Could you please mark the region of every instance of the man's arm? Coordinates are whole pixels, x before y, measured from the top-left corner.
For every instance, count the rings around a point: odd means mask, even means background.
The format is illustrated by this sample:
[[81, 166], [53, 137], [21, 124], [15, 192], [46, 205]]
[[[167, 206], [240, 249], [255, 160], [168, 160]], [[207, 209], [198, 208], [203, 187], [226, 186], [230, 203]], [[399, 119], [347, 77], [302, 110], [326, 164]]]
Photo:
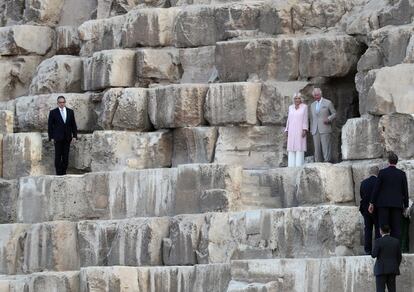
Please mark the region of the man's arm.
[[72, 127], [71, 127], [73, 138], [77, 139], [77, 125], [76, 123], [74, 111], [72, 109], [72, 117], [73, 115], [72, 123]]
[[50, 111], [49, 113], [48, 122], [48, 138], [50, 142], [53, 138], [53, 134], [54, 120], [52, 114], [54, 112]]
[[331, 123], [336, 117], [336, 111], [334, 107], [332, 102], [330, 100], [329, 105], [328, 109], [329, 107], [330, 116], [328, 116], [328, 119]]
[[403, 198], [404, 208], [408, 208], [409, 206], [409, 201], [408, 190], [408, 186], [406, 174], [407, 173], [403, 172], [403, 184], [402, 188], [403, 192]]
[[375, 239], [374, 248], [371, 254], [372, 258], [374, 258], [378, 257], [380, 249], [380, 242], [378, 238], [376, 241]]
[[380, 173], [378, 175], [377, 180], [376, 182], [370, 198], [370, 203], [374, 205], [376, 204], [377, 199], [380, 188], [381, 187], [382, 179], [381, 170]]

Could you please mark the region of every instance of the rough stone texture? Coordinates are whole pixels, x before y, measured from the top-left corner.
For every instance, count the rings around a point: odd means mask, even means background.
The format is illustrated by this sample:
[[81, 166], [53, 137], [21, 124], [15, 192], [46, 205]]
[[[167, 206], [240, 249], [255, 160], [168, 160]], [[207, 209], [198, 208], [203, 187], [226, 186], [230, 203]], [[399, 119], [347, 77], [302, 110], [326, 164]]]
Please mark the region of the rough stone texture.
[[325, 202], [338, 203], [354, 203], [354, 196], [352, 170], [350, 166], [330, 164], [328, 163], [316, 163], [305, 165], [302, 169], [299, 175], [298, 181], [297, 194], [296, 194], [299, 205], [311, 205]]
[[42, 59], [40, 56], [21, 56], [17, 57], [0, 57], [0, 66], [3, 70], [0, 70], [0, 101], [7, 101], [15, 98], [19, 96], [27, 95], [29, 91], [29, 86], [38, 66]]
[[55, 29], [56, 37], [56, 54], [71, 55], [78, 55], [80, 51], [80, 42], [79, 35], [77, 27], [73, 26], [60, 26]]
[[25, 55], [30, 54], [45, 55], [52, 47], [54, 39], [54, 31], [49, 27], [26, 25], [19, 25], [15, 26], [5, 27], [0, 28], [0, 55]]
[[137, 76], [139, 84], [158, 83], [176, 83], [181, 79], [182, 72], [178, 50], [174, 48], [150, 49], [137, 49]]
[[92, 154], [92, 134], [79, 134], [77, 139], [73, 144], [72, 142], [69, 154], [69, 173], [77, 171], [83, 172], [90, 171], [92, 159], [91, 152]]
[[162, 256], [161, 251], [162, 239], [168, 235], [169, 225], [168, 218], [133, 218], [135, 219], [111, 221], [82, 221], [77, 224], [78, 232], [79, 250], [81, 266], [112, 265], [138, 266], [145, 265], [162, 265]]
[[402, 114], [394, 114], [386, 115], [382, 116], [379, 122], [378, 128], [379, 128], [380, 135], [386, 151], [393, 151], [398, 154], [399, 158], [405, 159], [414, 158], [414, 112], [412, 115]]
[[97, 17], [98, 19], [102, 18], [106, 18], [117, 15], [124, 14], [132, 10], [137, 8], [156, 7], [167, 7], [168, 5], [167, 0], [152, 0], [148, 1], [140, 0], [98, 0], [97, 7]]
[[22, 243], [24, 243], [25, 239], [26, 233], [30, 226], [26, 224], [0, 224], [0, 234], [1, 238], [0, 243], [0, 270], [1, 274], [15, 274], [22, 271], [22, 266], [24, 259], [24, 255]]
[[230, 266], [227, 264], [214, 264], [212, 265], [200, 265], [184, 267], [172, 266], [174, 267], [109, 267], [105, 268], [93, 267], [84, 268], [81, 272], [81, 291], [99, 291], [103, 292], [124, 291], [124, 288], [133, 291], [180, 291], [184, 292], [201, 291], [225, 291], [230, 280]]
[[17, 178], [22, 176], [35, 175], [41, 173], [40, 163], [41, 165], [42, 155], [41, 151], [42, 147], [42, 139], [40, 133], [17, 133], [13, 134], [6, 134], [3, 138], [3, 177], [7, 179]]
[[[46, 25], [53, 26], [59, 23], [63, 6], [64, 6], [65, 0], [49, 1], [51, 0], [26, 0], [25, 4], [25, 8], [24, 15], [25, 20], [29, 20], [31, 22], [38, 23]], [[81, 8], [79, 12], [81, 14]]]
[[182, 214], [189, 213], [190, 209], [194, 213], [213, 211], [221, 211], [238, 210], [238, 200], [240, 197], [240, 190], [242, 177], [241, 168], [236, 166], [223, 165], [217, 164], [189, 164], [178, 166], [178, 172], [175, 205], [175, 214]]
[[64, 4], [61, 11], [58, 25], [63, 26], [71, 25], [74, 26], [78, 26], [87, 21], [91, 19], [95, 19], [96, 17], [97, 0], [91, 0], [87, 1], [81, 0], [64, 0]]
[[8, 26], [15, 25], [22, 21], [23, 16], [22, 13], [24, 9], [25, 4], [25, 0], [19, 0], [9, 1], [3, 0], [1, 1], [0, 2], [0, 26]]
[[197, 48], [180, 49], [179, 54], [181, 63], [181, 67], [183, 72], [180, 83], [206, 83], [211, 80], [212, 76], [216, 75], [215, 62], [215, 46], [207, 46], [203, 47]]
[[368, 72], [365, 76], [356, 76], [356, 82], [359, 93], [360, 109], [360, 114], [367, 113], [367, 112], [376, 115], [381, 115], [395, 112], [399, 113], [414, 114], [414, 104], [412, 101], [412, 95], [409, 93], [412, 91], [414, 84], [414, 64], [401, 64], [395, 66], [372, 70]]
[[5, 110], [0, 110], [0, 134], [4, 134], [13, 133], [14, 125], [14, 113], [13, 111]]
[[204, 123], [203, 110], [203, 106], [208, 87], [207, 85], [197, 84], [191, 84], [189, 85], [171, 85], [152, 89], [148, 91], [149, 105], [149, 115], [152, 123], [156, 129], [166, 128], [193, 127], [201, 125]]
[[380, 133], [378, 126], [379, 118], [371, 115], [363, 115], [362, 117], [349, 119], [342, 129], [342, 139], [341, 150], [343, 160], [358, 159], [369, 159], [381, 157], [383, 153], [384, 148], [381, 142]]
[[95, 126], [97, 118], [94, 111], [93, 94], [89, 93], [81, 94], [67, 93], [69, 94], [49, 94], [19, 97], [16, 101], [16, 129], [20, 131], [47, 131], [47, 127], [49, 111], [57, 107], [56, 101], [58, 96], [62, 95], [65, 96], [68, 108], [70, 108], [74, 110], [75, 117], [77, 125], [79, 131], [91, 131], [97, 126]]
[[155, 168], [160, 167], [168, 167], [171, 165], [172, 149], [172, 133], [164, 130], [155, 132], [147, 133], [116, 131], [94, 131], [92, 139], [92, 160], [91, 171], [100, 171], [130, 169]]
[[184, 128], [178, 128], [173, 131], [173, 138], [174, 142], [173, 150], [172, 165], [176, 166], [180, 164], [197, 163], [209, 163], [213, 162], [215, 145], [218, 137], [218, 131], [216, 127], [188, 127]]
[[262, 89], [257, 108], [257, 116], [262, 125], [270, 125], [274, 124], [276, 125], [285, 126], [287, 118], [289, 106], [293, 103], [293, 93], [297, 93], [299, 92], [304, 93], [310, 84], [302, 81], [292, 81], [290, 82], [266, 82], [262, 84]]
[[285, 152], [286, 138], [283, 132], [284, 128], [275, 126], [255, 126], [253, 127], [220, 127], [218, 139], [216, 144], [215, 157], [214, 161], [219, 163], [238, 164], [246, 168], [266, 168], [277, 167], [285, 165]]
[[215, 213], [203, 215], [195, 215], [177, 216], [172, 219], [169, 236], [164, 243], [164, 263], [168, 265], [204, 263], [220, 263], [235, 259], [300, 257], [328, 257], [334, 255], [354, 255], [359, 253], [360, 247], [361, 226], [358, 208], [354, 207], [323, 206], [323, 207], [260, 210], [235, 213]]
[[219, 84], [211, 84], [206, 96], [206, 100], [204, 106], [205, 119], [209, 122], [210, 125], [245, 124], [255, 125], [257, 122], [257, 118], [256, 114], [259, 97], [261, 93], [261, 83], [223, 83]]
[[124, 88], [112, 88], [105, 91], [102, 95], [99, 108], [97, 106], [96, 112], [98, 116], [97, 125], [99, 129], [112, 129], [113, 125], [112, 123], [117, 107], [119, 98], [122, 96]]
[[134, 86], [135, 80], [135, 52], [131, 50], [109, 50], [98, 52], [93, 54], [93, 56], [84, 60], [84, 77], [83, 90], [94, 90], [103, 89], [109, 87], [130, 87]]
[[[409, 197], [410, 197], [412, 201], [414, 197], [414, 180], [413, 182], [414, 174], [414, 160], [412, 159], [410, 160], [400, 161], [398, 165], [398, 167], [405, 171], [407, 176], [408, 186]], [[414, 243], [410, 241], [410, 249], [411, 251], [413, 247], [414, 249]], [[410, 233], [411, 235], [413, 231], [414, 233], [414, 229], [413, 226], [410, 226]], [[413, 216], [413, 212], [411, 212], [411, 216]]]
[[[372, 271], [375, 260], [368, 256], [358, 257], [337, 257], [318, 259], [291, 259], [234, 261], [231, 266], [232, 279], [226, 292], [269, 291], [290, 291], [294, 292], [311, 291], [318, 291], [322, 292], [335, 291], [371, 291], [375, 290], [375, 277]], [[397, 278], [397, 291], [413, 291], [412, 279], [410, 272], [414, 265], [414, 256], [405, 254], [400, 267], [402, 275]]]
[[18, 184], [18, 180], [8, 180], [0, 179], [0, 224], [16, 222], [17, 214], [16, 210], [17, 210]]
[[81, 57], [69, 56], [55, 56], [43, 61], [38, 67], [30, 86], [29, 91], [30, 95], [50, 93], [61, 92], [82, 92], [81, 88], [83, 71], [83, 63]]

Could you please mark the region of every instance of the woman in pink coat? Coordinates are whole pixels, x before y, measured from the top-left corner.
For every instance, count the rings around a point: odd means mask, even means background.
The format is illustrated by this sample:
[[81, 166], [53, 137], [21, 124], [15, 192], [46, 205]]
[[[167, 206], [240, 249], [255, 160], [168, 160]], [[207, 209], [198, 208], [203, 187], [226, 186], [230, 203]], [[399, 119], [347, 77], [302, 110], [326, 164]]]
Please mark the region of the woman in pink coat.
[[288, 158], [288, 167], [302, 166], [304, 163], [304, 154], [306, 150], [306, 137], [308, 129], [308, 108], [306, 104], [304, 104], [300, 93], [295, 93], [293, 97], [294, 104], [289, 106], [288, 118], [285, 130], [288, 136], [287, 144]]

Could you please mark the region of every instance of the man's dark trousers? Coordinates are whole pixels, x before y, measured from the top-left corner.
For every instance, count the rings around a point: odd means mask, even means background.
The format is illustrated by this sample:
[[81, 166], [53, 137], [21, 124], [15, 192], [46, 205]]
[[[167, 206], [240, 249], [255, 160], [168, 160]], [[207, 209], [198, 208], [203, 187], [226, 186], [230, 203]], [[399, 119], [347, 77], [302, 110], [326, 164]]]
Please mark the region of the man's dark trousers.
[[62, 141], [54, 141], [55, 149], [55, 164], [56, 174], [59, 175], [66, 175], [66, 173], [68, 166], [69, 157], [70, 141], [64, 140], [60, 140]]
[[376, 291], [379, 292], [385, 292], [385, 288], [387, 285], [388, 292], [396, 292], [396, 275], [394, 274], [386, 274], [388, 275], [384, 275], [376, 276]]
[[390, 236], [391, 234], [391, 236], [400, 240], [401, 238], [401, 228], [402, 214], [403, 210], [402, 208], [386, 207], [379, 207], [377, 211], [378, 213], [378, 219], [380, 227], [386, 225], [390, 226], [391, 230]]
[[372, 250], [372, 240], [373, 228], [375, 228], [375, 238], [379, 238], [380, 237], [378, 225], [377, 214], [378, 213], [370, 214], [367, 212], [362, 214], [364, 219], [364, 249], [365, 253], [370, 254]]

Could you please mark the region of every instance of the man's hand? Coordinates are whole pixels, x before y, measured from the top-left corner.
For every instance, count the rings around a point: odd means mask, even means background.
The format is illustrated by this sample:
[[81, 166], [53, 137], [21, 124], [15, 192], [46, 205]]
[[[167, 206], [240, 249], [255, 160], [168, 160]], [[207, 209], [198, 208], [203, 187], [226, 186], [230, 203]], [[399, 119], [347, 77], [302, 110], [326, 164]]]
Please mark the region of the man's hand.
[[307, 133], [307, 130], [303, 130], [302, 133], [302, 137], [306, 137]]
[[72, 142], [71, 140], [72, 143], [76, 142], [77, 139], [76, 138], [72, 138]]
[[371, 203], [370, 202], [368, 209], [368, 211], [371, 215], [374, 211], [374, 205]]
[[330, 124], [331, 122], [327, 117], [324, 121], [324, 124]]

